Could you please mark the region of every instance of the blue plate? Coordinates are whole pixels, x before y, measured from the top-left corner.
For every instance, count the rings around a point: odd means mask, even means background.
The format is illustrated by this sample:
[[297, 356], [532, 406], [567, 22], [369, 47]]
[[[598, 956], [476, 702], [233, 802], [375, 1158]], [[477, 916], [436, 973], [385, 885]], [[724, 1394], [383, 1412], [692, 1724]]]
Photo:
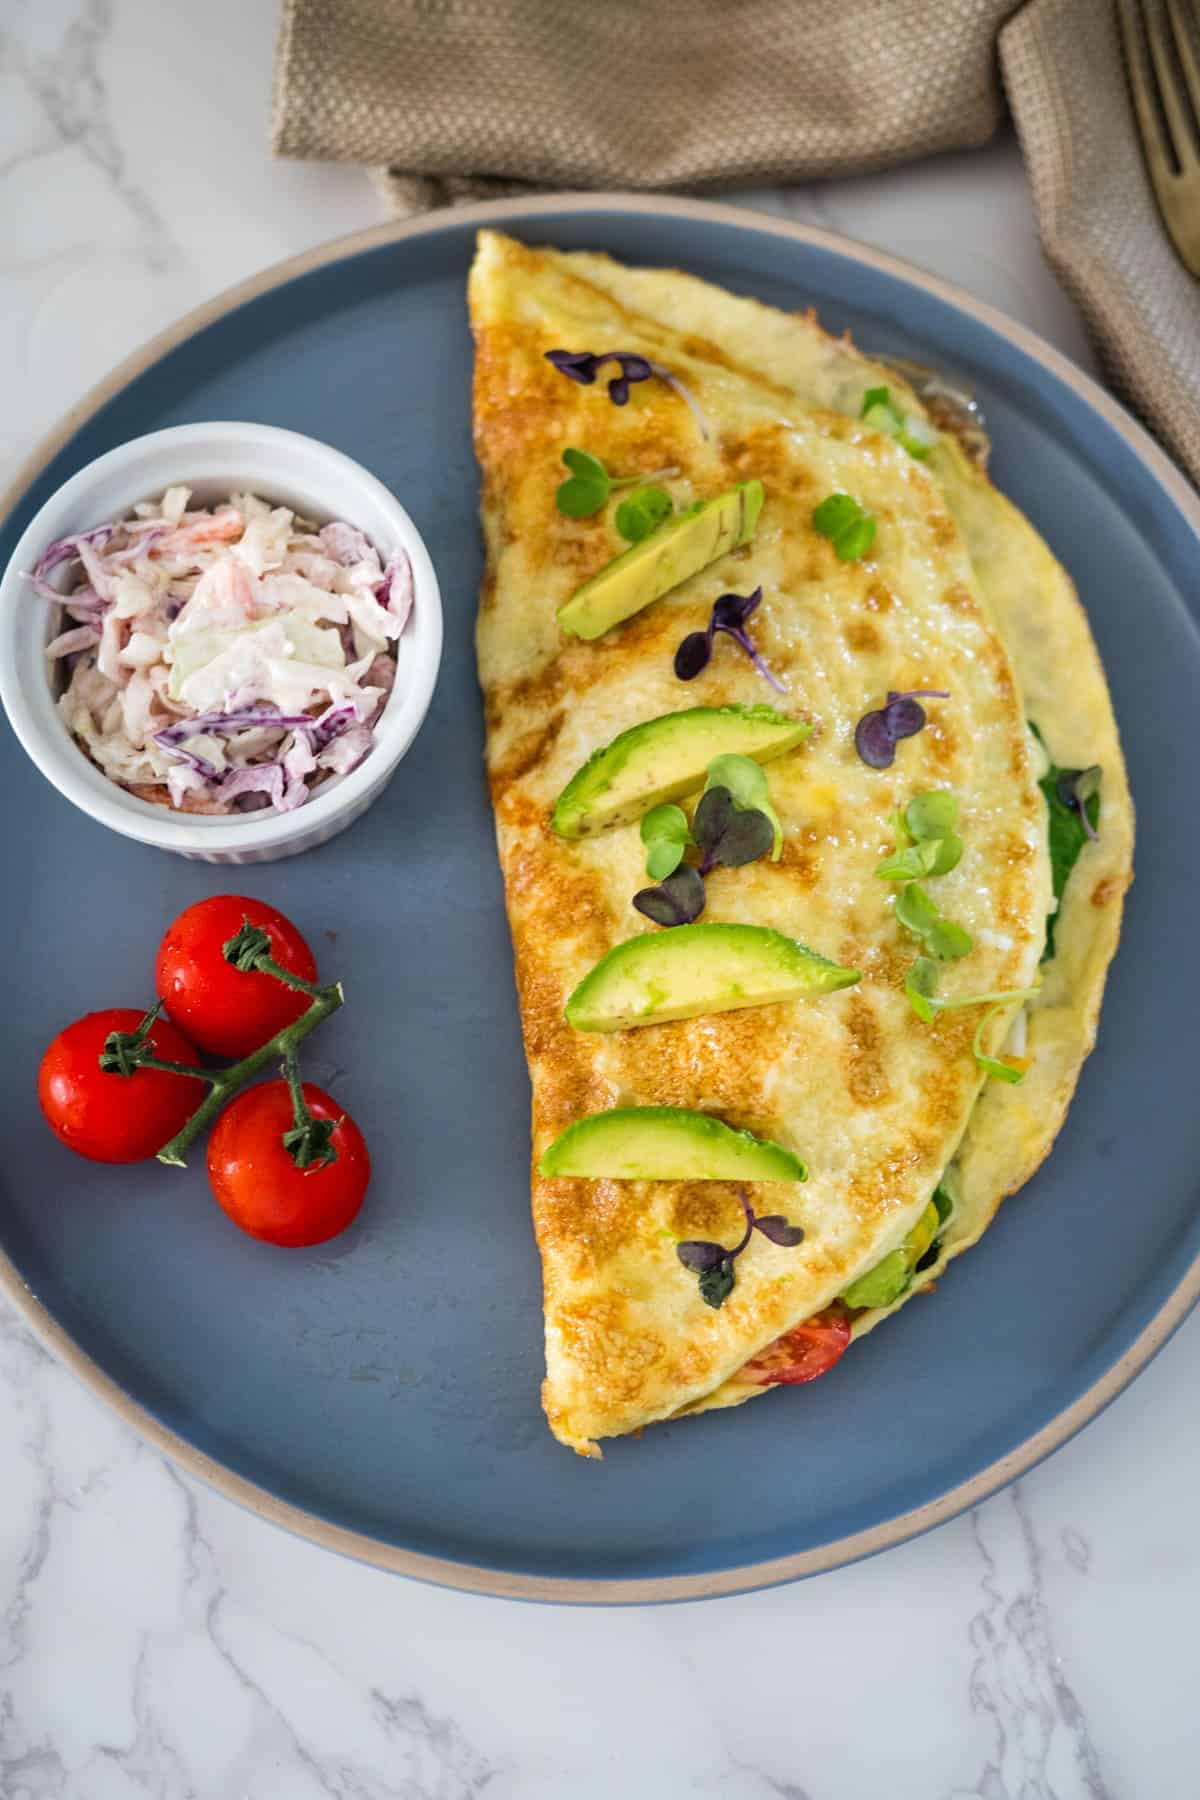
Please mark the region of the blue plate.
[[[117, 373], [39, 459], [0, 537], [0, 560], [46, 495], [84, 462], [140, 432], [213, 416], [264, 420], [329, 440], [381, 476], [408, 505], [437, 562], [447, 612], [445, 665], [427, 724], [383, 799], [345, 836], [291, 863], [226, 873], [144, 849], [88, 823], [40, 778], [5, 730], [0, 750], [10, 852], [1, 1080], [6, 1110], [0, 1196], [0, 1280], [34, 1327], [144, 1434], [235, 1498], [317, 1540], [410, 1573], [485, 1591], [564, 1599], [680, 1598], [730, 1591], [825, 1568], [896, 1541], [981, 1498], [1076, 1430], [1140, 1368], [1194, 1301], [1200, 1281], [1196, 1170], [1200, 1163], [1200, 1016], [1191, 989], [1200, 849], [1180, 801], [1165, 724], [1191, 722], [1200, 692], [1200, 642], [1192, 615], [1200, 511], [1189, 489], [1121, 409], [1041, 342], [939, 282], [844, 241], [715, 206], [620, 199], [494, 205], [368, 235], [288, 264], [205, 310]], [[825, 324], [871, 347], [959, 371], [980, 396], [995, 441], [994, 477], [1042, 530], [1079, 585], [1111, 677], [1140, 814], [1140, 866], [1096, 1050], [1053, 1158], [928, 1302], [910, 1307], [817, 1384], [611, 1446], [599, 1465], [571, 1456], [542, 1422], [540, 1276], [528, 1218], [528, 1090], [485, 784], [471, 631], [481, 567], [464, 282], [480, 222], [566, 247], [602, 248], [627, 261], [674, 264], [787, 309], [816, 305]], [[106, 1170], [78, 1161], [52, 1140], [33, 1105], [33, 1070], [50, 1035], [84, 1009], [147, 1001], [159, 932], [185, 903], [232, 886], [278, 904], [297, 920], [350, 996], [313, 1044], [305, 1072], [346, 1098], [372, 1146], [376, 1175], [361, 1221], [332, 1247], [281, 1253], [239, 1235], [209, 1197], [203, 1171]]]

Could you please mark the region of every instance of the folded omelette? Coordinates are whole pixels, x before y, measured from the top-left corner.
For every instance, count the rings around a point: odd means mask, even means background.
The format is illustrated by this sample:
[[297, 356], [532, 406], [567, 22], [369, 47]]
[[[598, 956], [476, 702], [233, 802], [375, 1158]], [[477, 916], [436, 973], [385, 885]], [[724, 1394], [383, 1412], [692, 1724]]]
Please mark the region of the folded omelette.
[[532, 1092], [534, 1228], [543, 1263], [547, 1420], [563, 1443], [592, 1455], [599, 1439], [810, 1380], [971, 1244], [1051, 1148], [1092, 1041], [1131, 869], [1133, 814], [1103, 671], [1071, 583], [1029, 523], [996, 491], [932, 399], [818, 326], [673, 271], [627, 269], [603, 256], [538, 249], [482, 232], [468, 292], [476, 349], [474, 415], [487, 559], [477, 637], [491, 787]]

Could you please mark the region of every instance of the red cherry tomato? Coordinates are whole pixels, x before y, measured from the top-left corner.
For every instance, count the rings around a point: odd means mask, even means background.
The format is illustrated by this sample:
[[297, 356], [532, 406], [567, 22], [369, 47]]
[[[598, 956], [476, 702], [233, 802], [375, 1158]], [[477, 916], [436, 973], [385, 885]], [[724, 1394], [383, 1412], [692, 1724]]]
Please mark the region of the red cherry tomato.
[[[39, 1069], [38, 1090], [40, 1106], [53, 1132], [71, 1149], [92, 1160], [109, 1163], [131, 1163], [151, 1157], [180, 1130], [205, 1097], [206, 1088], [198, 1079], [141, 1068], [129, 1076], [102, 1071], [98, 1062], [107, 1037], [114, 1031], [135, 1032], [145, 1014], [133, 1008], [113, 1008], [88, 1014], [59, 1033], [46, 1050]], [[150, 1027], [149, 1040], [158, 1056], [166, 1060], [195, 1064], [199, 1058], [192, 1044], [173, 1024], [160, 1018]]]
[[761, 1386], [806, 1383], [824, 1374], [838, 1362], [850, 1343], [851, 1332], [849, 1316], [844, 1308], [836, 1303], [824, 1311], [803, 1322], [758, 1353], [741, 1371], [739, 1378]]
[[338, 1157], [331, 1163], [299, 1169], [281, 1140], [295, 1120], [287, 1082], [278, 1079], [245, 1090], [222, 1112], [208, 1143], [208, 1173], [214, 1195], [230, 1218], [249, 1235], [280, 1246], [297, 1247], [318, 1244], [340, 1233], [359, 1212], [370, 1178], [370, 1156], [360, 1130], [332, 1097], [307, 1082], [302, 1091], [313, 1118], [338, 1121], [330, 1142]]
[[213, 1055], [240, 1058], [256, 1049], [306, 1011], [310, 998], [265, 973], [240, 971], [223, 958], [223, 946], [247, 920], [267, 932], [273, 959], [288, 971], [312, 982], [317, 978], [316, 963], [308, 944], [290, 921], [276, 909], [253, 898], [225, 895], [200, 901], [185, 910], [164, 933], [156, 961], [156, 989], [171, 1014], [201, 1048]]

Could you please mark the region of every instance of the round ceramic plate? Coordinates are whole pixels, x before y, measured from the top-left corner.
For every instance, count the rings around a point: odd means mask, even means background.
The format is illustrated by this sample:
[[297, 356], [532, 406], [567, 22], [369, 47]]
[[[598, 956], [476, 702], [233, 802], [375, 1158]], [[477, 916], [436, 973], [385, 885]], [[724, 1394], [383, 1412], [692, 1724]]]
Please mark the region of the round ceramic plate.
[[[1192, 720], [1200, 690], [1200, 640], [1185, 597], [1195, 595], [1200, 506], [1178, 474], [1102, 391], [1029, 333], [919, 271], [826, 234], [700, 203], [571, 198], [473, 208], [353, 238], [280, 267], [198, 312], [126, 364], [70, 417], [22, 478], [0, 544], [3, 557], [46, 494], [88, 459], [137, 433], [219, 416], [262, 420], [321, 437], [363, 462], [399, 494], [428, 540], [447, 608], [445, 661], [429, 720], [384, 798], [345, 836], [293, 862], [223, 873], [112, 837], [61, 801], [3, 732], [5, 1026], [0, 1045], [5, 1151], [0, 1190], [0, 1281], [36, 1332], [145, 1436], [230, 1496], [322, 1543], [401, 1571], [487, 1592], [582, 1601], [698, 1597], [789, 1579], [883, 1548], [976, 1502], [1072, 1434], [1133, 1376], [1181, 1319], [1200, 1288], [1200, 1112], [1194, 1101], [1200, 1022], [1191, 987], [1200, 860], [1164, 727]], [[481, 222], [536, 240], [682, 268], [788, 309], [816, 306], [826, 327], [960, 374], [981, 398], [994, 440], [994, 477], [1037, 524], [1078, 583], [1110, 675], [1140, 815], [1139, 872], [1094, 1054], [1053, 1157], [937, 1292], [861, 1343], [828, 1378], [745, 1408], [658, 1428], [587, 1463], [554, 1442], [542, 1421], [540, 1276], [528, 1218], [528, 1089], [485, 782], [471, 631], [482, 564], [470, 427], [471, 352], [463, 286]], [[361, 1221], [328, 1248], [281, 1253], [239, 1235], [209, 1197], [202, 1168], [105, 1170], [77, 1160], [51, 1140], [32, 1100], [35, 1063], [51, 1033], [84, 1009], [148, 1000], [156, 939], [185, 903], [232, 886], [278, 904], [299, 921], [349, 1004], [313, 1041], [305, 1072], [347, 1099], [371, 1143], [376, 1174]]]

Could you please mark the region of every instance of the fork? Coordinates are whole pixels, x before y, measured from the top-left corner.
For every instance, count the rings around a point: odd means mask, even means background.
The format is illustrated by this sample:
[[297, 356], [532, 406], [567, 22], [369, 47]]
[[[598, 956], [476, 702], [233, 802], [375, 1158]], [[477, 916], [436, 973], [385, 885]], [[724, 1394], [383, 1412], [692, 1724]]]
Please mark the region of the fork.
[[1124, 45], [1126, 66], [1146, 162], [1166, 228], [1185, 266], [1200, 278], [1200, 62], [1181, 0], [1118, 0], [1118, 12]]

